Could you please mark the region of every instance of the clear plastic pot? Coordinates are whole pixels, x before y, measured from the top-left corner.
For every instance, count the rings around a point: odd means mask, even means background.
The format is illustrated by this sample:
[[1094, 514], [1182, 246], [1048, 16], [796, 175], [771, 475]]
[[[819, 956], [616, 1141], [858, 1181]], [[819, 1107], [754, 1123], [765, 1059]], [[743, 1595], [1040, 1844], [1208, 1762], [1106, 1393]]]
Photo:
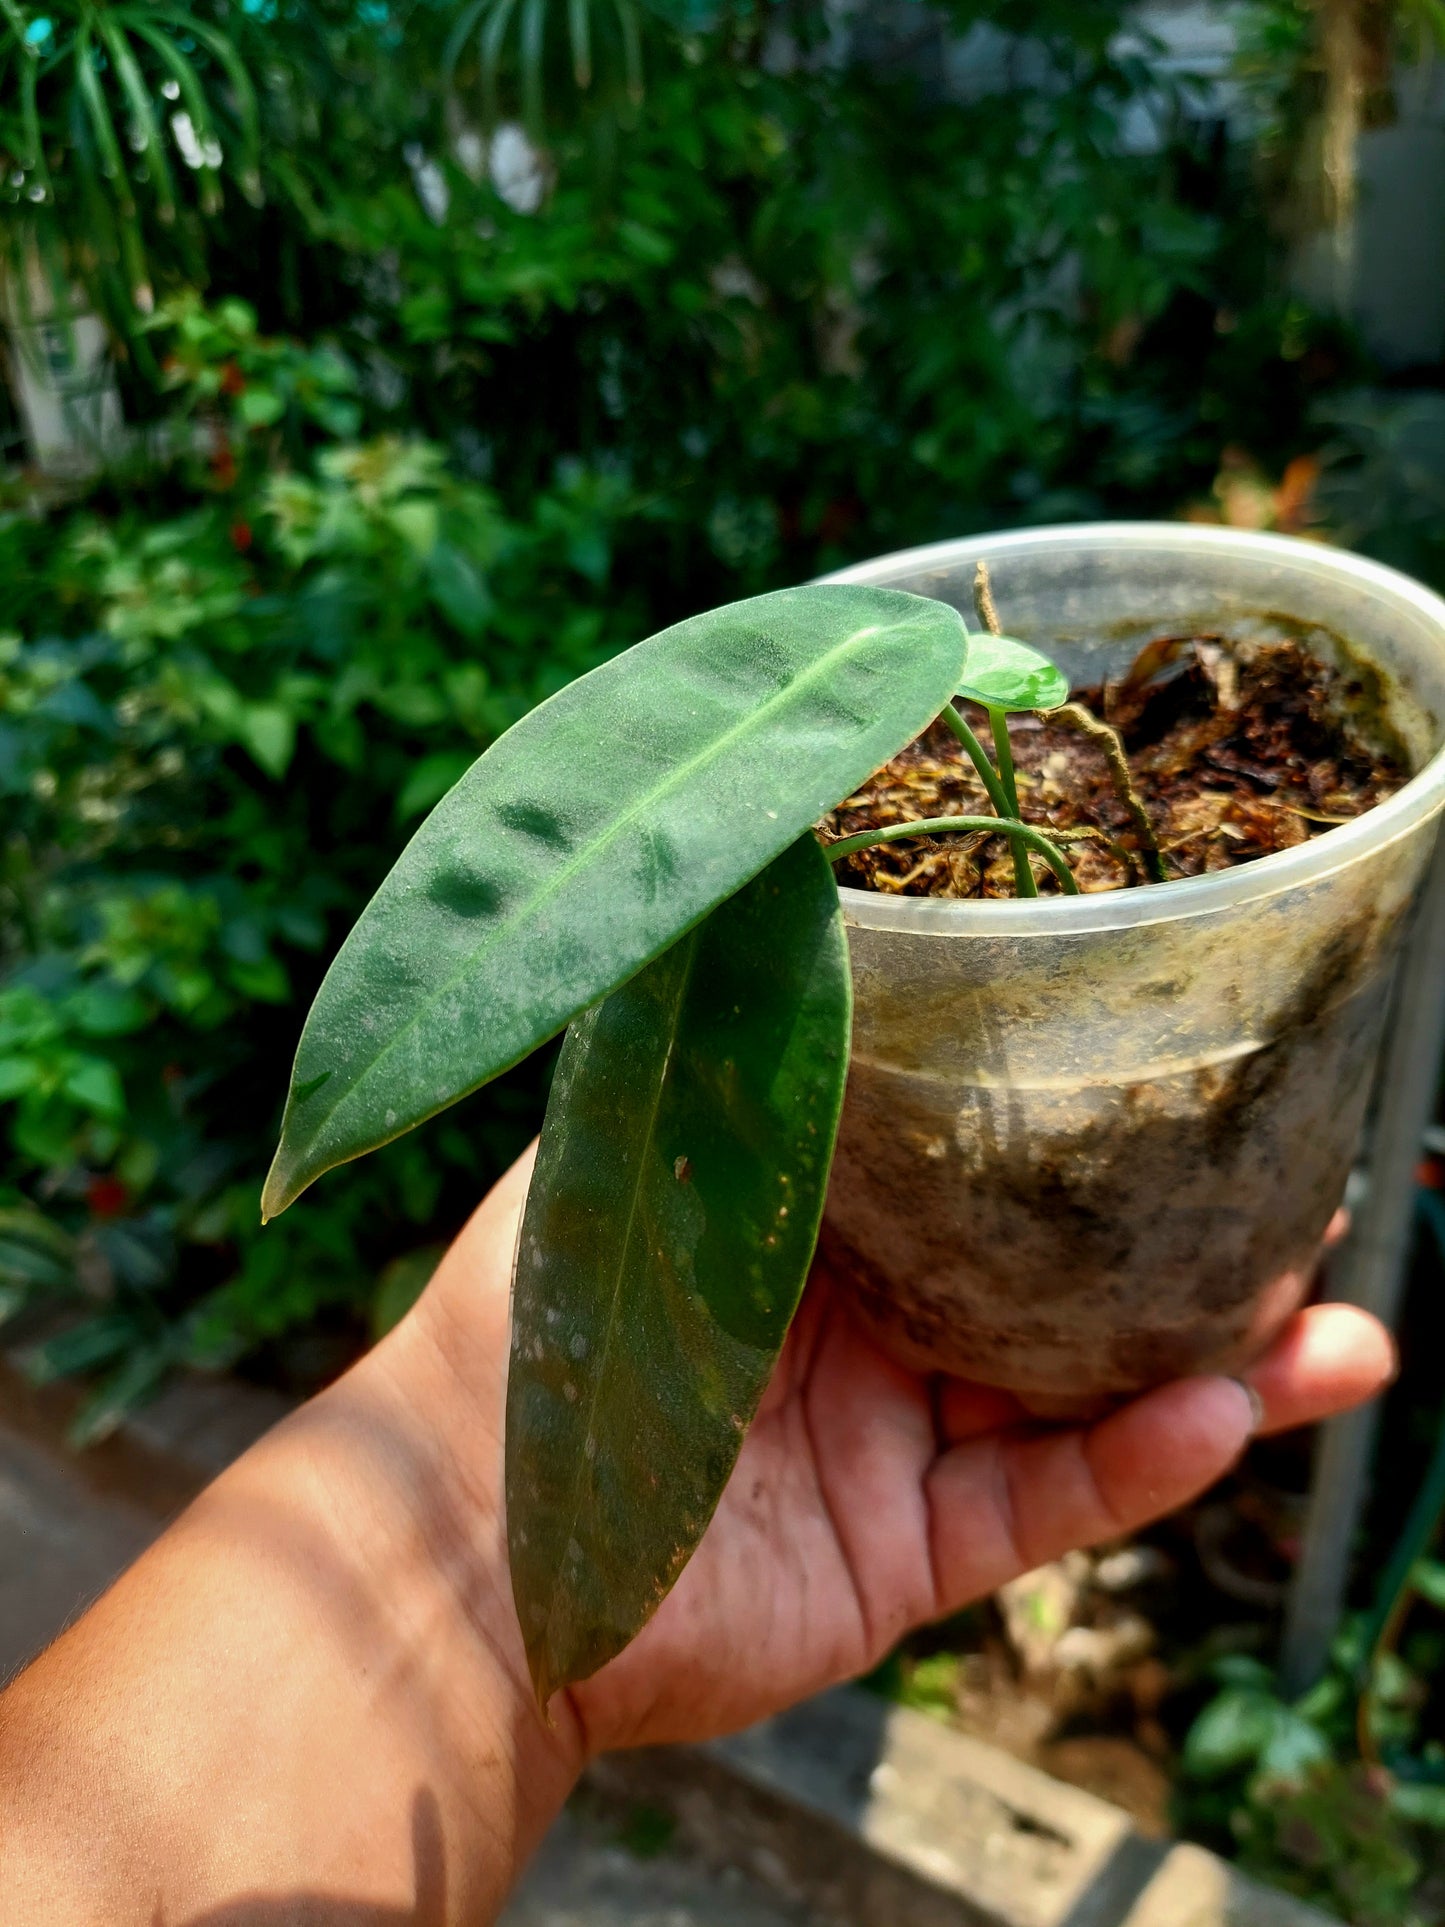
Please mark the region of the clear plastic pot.
[[857, 989], [853, 1061], [824, 1227], [824, 1248], [883, 1340], [898, 1356], [1020, 1391], [1039, 1410], [1079, 1408], [1186, 1372], [1235, 1368], [1260, 1349], [1304, 1296], [1321, 1236], [1341, 1196], [1366, 1100], [1389, 975], [1445, 801], [1445, 603], [1404, 576], [1344, 553], [1290, 539], [1185, 525], [1094, 524], [956, 541], [886, 557], [831, 577], [934, 595], [971, 614], [975, 562], [986, 559], [1005, 628], [1052, 654], [1078, 685], [1120, 670], [1152, 636], [1199, 631], [1239, 639], [1292, 636], [1356, 671], [1417, 773], [1384, 806], [1302, 845], [1226, 872], [1081, 898], [960, 902], [842, 890]]

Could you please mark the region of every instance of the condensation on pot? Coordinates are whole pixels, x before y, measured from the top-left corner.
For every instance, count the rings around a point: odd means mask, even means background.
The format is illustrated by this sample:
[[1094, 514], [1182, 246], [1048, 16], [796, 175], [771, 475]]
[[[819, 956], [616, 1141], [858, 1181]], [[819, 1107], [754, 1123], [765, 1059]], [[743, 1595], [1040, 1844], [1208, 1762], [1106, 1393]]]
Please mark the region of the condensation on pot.
[[1043, 530], [936, 546], [884, 559], [830, 578], [907, 589], [969, 608], [975, 563], [986, 559], [1006, 627], [1055, 656], [1080, 686], [1120, 671], [1151, 636], [1200, 630], [1236, 641], [1302, 637], [1320, 654], [1373, 669], [1371, 700], [1417, 774], [1395, 797], [1349, 825], [1246, 866], [1174, 883], [1074, 899], [954, 901], [842, 890], [856, 985], [853, 1060], [823, 1234], [825, 1252], [886, 1344], [908, 1360], [1013, 1388], [1047, 1409], [1086, 1405], [1187, 1371], [1236, 1367], [1264, 1344], [1305, 1295], [1319, 1239], [1342, 1194], [1368, 1092], [1390, 974], [1445, 798], [1445, 603], [1395, 572], [1313, 544], [1204, 527], [1117, 524]]

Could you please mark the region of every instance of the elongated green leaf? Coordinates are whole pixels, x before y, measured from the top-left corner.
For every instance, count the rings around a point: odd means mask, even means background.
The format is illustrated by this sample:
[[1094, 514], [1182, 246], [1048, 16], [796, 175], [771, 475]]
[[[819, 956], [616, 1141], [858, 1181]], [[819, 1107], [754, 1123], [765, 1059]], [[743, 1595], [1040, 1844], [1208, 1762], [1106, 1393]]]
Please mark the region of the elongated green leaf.
[[494, 125], [498, 116], [498, 78], [505, 33], [519, 0], [494, 0], [479, 36], [479, 56], [484, 112], [488, 126]]
[[568, 0], [568, 25], [575, 83], [581, 90], [590, 87], [592, 75], [591, 44], [591, 0]]
[[442, 70], [449, 88], [454, 84], [454, 72], [474, 27], [487, 8], [488, 0], [468, 0], [468, 4], [458, 13], [446, 40], [442, 60]]
[[[144, 17], [127, 13], [119, 17], [127, 30], [146, 43], [166, 67], [179, 89], [179, 97], [185, 110], [190, 116], [197, 140], [203, 149], [219, 148], [221, 144], [209, 102], [193, 65], [167, 34]], [[211, 166], [201, 169], [200, 192], [202, 209], [209, 214], [218, 211], [222, 203]]]
[[507, 1068], [624, 981], [761, 868], [932, 720], [959, 679], [968, 642], [959, 617], [946, 604], [885, 590], [819, 585], [765, 596], [691, 619], [655, 636], [564, 689], [509, 730], [465, 775], [418, 831], [334, 961], [302, 1033], [278, 1151], [263, 1197], [263, 1213], [274, 1216], [325, 1170], [390, 1140]]
[[543, 119], [543, 61], [546, 18], [546, 0], [524, 0], [519, 32], [524, 111], [524, 119], [528, 126], [540, 132]]
[[42, 189], [46, 200], [53, 202], [53, 189], [48, 170], [40, 128], [37, 98], [38, 61], [32, 59], [23, 65], [21, 75], [22, 122], [29, 152], [26, 164], [35, 172], [37, 185]]
[[77, 42], [75, 60], [75, 73], [81, 96], [85, 104], [104, 173], [115, 182], [115, 194], [123, 218], [134, 214], [134, 205], [119, 142], [94, 63], [94, 46], [89, 25], [83, 27]]
[[174, 220], [177, 207], [175, 187], [165, 150], [165, 144], [146, 84], [122, 29], [101, 14], [98, 29], [131, 113], [134, 130], [154, 172], [158, 211], [165, 222]]
[[0, 16], [9, 26], [17, 53], [24, 59], [34, 61], [38, 56], [38, 50], [32, 47], [28, 37], [30, 23], [23, 9], [13, 0], [0, 0]]
[[0, 1209], [0, 1285], [29, 1290], [63, 1290], [73, 1282], [75, 1274], [75, 1247], [72, 1237], [38, 1213], [27, 1209]]
[[630, 0], [614, 0], [623, 46], [624, 64], [628, 93], [634, 103], [640, 103], [644, 93], [641, 35], [637, 13]]
[[1069, 699], [1069, 680], [1045, 655], [1010, 637], [977, 633], [970, 635], [967, 675], [955, 693], [967, 699], [1001, 711], [1046, 710], [1059, 707]]
[[182, 9], [153, 7], [149, 9], [149, 18], [176, 27], [181, 35], [194, 40], [207, 50], [222, 68], [230, 84], [236, 116], [242, 139], [241, 173], [243, 187], [253, 201], [259, 197], [259, 112], [255, 89], [244, 62], [227, 35]]
[[794, 1312], [814, 1249], [846, 1073], [852, 993], [840, 908], [826, 860], [810, 833], [642, 973], [571, 1026], [559, 1063], [518, 1247], [507, 1415], [507, 1514], [514, 1593], [538, 1699], [594, 1671], [633, 1637], [676, 1580], [713, 1514]]

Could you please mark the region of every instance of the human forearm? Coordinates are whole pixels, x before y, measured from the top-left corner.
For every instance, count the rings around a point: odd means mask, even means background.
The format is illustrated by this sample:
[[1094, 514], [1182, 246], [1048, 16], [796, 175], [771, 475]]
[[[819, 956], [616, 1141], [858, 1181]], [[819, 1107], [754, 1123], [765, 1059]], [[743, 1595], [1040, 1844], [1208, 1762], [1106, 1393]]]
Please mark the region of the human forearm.
[[0, 1699], [0, 1836], [5, 1840], [0, 1919], [34, 1926], [93, 1920], [114, 1927], [248, 1918], [238, 1903], [322, 1895], [424, 1921], [489, 1919], [571, 1783], [580, 1753], [562, 1701], [550, 1731], [532, 1705], [510, 1600], [493, 1461], [499, 1447], [431, 1334], [416, 1323], [261, 1443], [208, 1491], [89, 1615]]
[[220, 1927], [317, 1918], [371, 1924], [490, 1920], [589, 1751], [727, 1732], [872, 1664], [907, 1627], [946, 1614], [1068, 1547], [1115, 1536], [1194, 1496], [1233, 1463], [1252, 1428], [1303, 1425], [1377, 1391], [1393, 1369], [1389, 1339], [1366, 1315], [1338, 1305], [1301, 1313], [1241, 1385], [1207, 1378], [1164, 1387], [1094, 1425], [1039, 1431], [1007, 1393], [907, 1372], [876, 1351], [826, 1272], [816, 1276], [701, 1549], [639, 1638], [595, 1676], [553, 1699], [551, 1728], [533, 1706], [507, 1574], [501, 1494], [510, 1265], [530, 1166], [519, 1161], [473, 1218], [414, 1312], [365, 1362], [239, 1462], [77, 1628], [0, 1700], [0, 1926]]

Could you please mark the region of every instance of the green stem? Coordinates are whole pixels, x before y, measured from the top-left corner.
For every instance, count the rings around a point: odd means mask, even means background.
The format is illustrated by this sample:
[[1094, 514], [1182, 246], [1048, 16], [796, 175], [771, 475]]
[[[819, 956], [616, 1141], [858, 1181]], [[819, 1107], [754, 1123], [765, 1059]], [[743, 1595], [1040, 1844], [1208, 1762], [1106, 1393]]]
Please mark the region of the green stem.
[[[1017, 821], [1020, 817], [1016, 779], [1005, 710], [990, 706], [988, 710], [996, 754], [999, 779], [1008, 806], [1007, 815]], [[1011, 846], [1017, 894], [1021, 898], [1034, 898], [1037, 894], [1026, 847], [1016, 840]]]
[[832, 863], [872, 846], [924, 835], [951, 833], [1003, 834], [1014, 843], [1035, 851], [1049, 864], [1065, 894], [1079, 895], [1079, 888], [1066, 858], [1048, 837], [1033, 827], [1015, 819], [980, 815], [930, 818], [900, 823], [861, 832], [825, 846], [825, 854]]
[[942, 711], [939, 718], [955, 735], [971, 759], [983, 783], [991, 804], [1000, 818], [1014, 817], [1017, 813], [1010, 808], [999, 778], [980, 741], [966, 720], [950, 701]]

